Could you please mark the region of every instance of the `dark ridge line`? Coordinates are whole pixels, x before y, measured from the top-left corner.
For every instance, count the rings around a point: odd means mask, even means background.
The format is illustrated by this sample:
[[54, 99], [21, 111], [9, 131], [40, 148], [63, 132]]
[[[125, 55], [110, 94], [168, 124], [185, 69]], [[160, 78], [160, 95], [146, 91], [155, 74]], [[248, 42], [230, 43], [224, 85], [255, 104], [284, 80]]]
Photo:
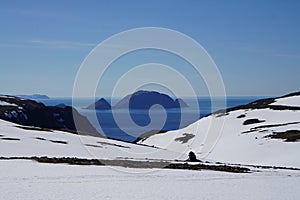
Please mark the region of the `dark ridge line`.
[[208, 116], [214, 114], [223, 114], [225, 113], [243, 109], [264, 109], [268, 108], [274, 110], [300, 110], [300, 107], [294, 106], [273, 105], [271, 105], [269, 104], [274, 103], [275, 103], [277, 98], [278, 99], [283, 98], [296, 96], [300, 96], [300, 92], [297, 92], [289, 94], [283, 96], [272, 98], [268, 98], [256, 100], [248, 104], [236, 106], [231, 108], [223, 109], [219, 110], [208, 115]]
[[293, 92], [295, 93], [291, 93], [280, 97], [278, 98], [283, 98], [295, 96], [300, 96], [300, 92]]
[[34, 156], [32, 157], [0, 157], [0, 160], [31, 160], [36, 161], [40, 163], [61, 164], [78, 165], [85, 165], [106, 166], [104, 165], [111, 166], [119, 166], [129, 168], [150, 168], [171, 169], [194, 170], [208, 170], [224, 172], [239, 173], [249, 173], [252, 171], [248, 168], [239, 166], [231, 166], [223, 164], [224, 165], [201, 164], [203, 163], [197, 164], [192, 165], [186, 162], [184, 163], [173, 163], [165, 161], [146, 161], [124, 160], [114, 160], [92, 159], [87, 159], [71, 157], [64, 157], [60, 158], [54, 157], [50, 158], [45, 156], [39, 157]]
[[242, 132], [242, 134], [245, 133], [250, 133], [255, 131], [259, 131], [257, 130], [267, 128], [277, 127], [291, 125], [296, 124], [300, 124], [300, 122], [292, 122], [290, 123], [279, 124], [269, 125], [264, 125], [251, 128], [249, 129], [251, 130]]
[[276, 127], [285, 126], [289, 125], [300, 124], [300, 122], [291, 122], [289, 123], [278, 124], [268, 125], [264, 125], [252, 128], [251, 127], [251, 131], [253, 129], [258, 129], [269, 128]]
[[137, 144], [138, 144], [139, 141], [143, 141], [142, 142], [146, 140], [148, 138], [154, 135], [161, 134], [168, 132], [169, 131], [163, 130], [151, 130], [153, 131], [149, 131], [142, 134], [135, 139], [132, 143]]

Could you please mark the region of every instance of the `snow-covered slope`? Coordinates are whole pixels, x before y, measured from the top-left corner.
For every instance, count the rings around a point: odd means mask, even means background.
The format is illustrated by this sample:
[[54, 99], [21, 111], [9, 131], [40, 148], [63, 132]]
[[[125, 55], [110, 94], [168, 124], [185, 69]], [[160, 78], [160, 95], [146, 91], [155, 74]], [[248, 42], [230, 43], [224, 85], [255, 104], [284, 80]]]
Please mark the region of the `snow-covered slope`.
[[229, 163], [235, 163], [250, 164], [300, 167], [300, 93], [296, 93], [279, 98], [260, 100], [247, 105], [229, 109], [225, 113], [219, 112], [202, 119], [191, 125], [180, 130], [171, 131], [151, 136], [138, 142], [141, 144], [151, 145], [177, 152], [187, 152], [192, 150], [201, 158]]
[[37, 163], [30, 161], [18, 160], [2, 161], [0, 163], [1, 168], [0, 173], [1, 182], [0, 193], [1, 200], [24, 200], [47, 199], [62, 200], [66, 199], [79, 200], [85, 199], [92, 200], [122, 200], [126, 199], [135, 200], [143, 200], [164, 199], [171, 200], [194, 199], [223, 200], [249, 200], [284, 199], [295, 200], [299, 199], [300, 191], [298, 187], [300, 183], [299, 175], [299, 171], [265, 171], [257, 173], [239, 174], [210, 171], [176, 170], [157, 170], [150, 172], [146, 169], [140, 169], [138, 174], [135, 169], [127, 168], [127, 173], [121, 173], [125, 169], [119, 168], [111, 168], [107, 166], [83, 166], [73, 165]]
[[143, 159], [147, 158], [160, 159], [162, 158], [167, 159], [172, 159], [176, 158], [178, 154], [161, 149], [139, 145], [103, 138], [79, 135], [60, 131], [44, 129], [33, 127], [23, 126], [2, 120], [0, 120], [0, 157], [26, 157], [37, 156], [60, 157], [94, 158], [108, 159], [123, 158], [127, 158]]
[[166, 159], [170, 160], [181, 159], [186, 159], [189, 151], [194, 151], [198, 158], [229, 163], [234, 163], [264, 165], [270, 165], [290, 167], [300, 167], [300, 112], [299, 99], [300, 93], [297, 93], [279, 98], [260, 100], [247, 105], [244, 105], [229, 109], [225, 112], [217, 112], [194, 123], [187, 127], [182, 129], [154, 135], [139, 141], [138, 144], [134, 144], [103, 138], [88, 136], [83, 136], [60, 131], [18, 125], [4, 120], [0, 120], [0, 157], [42, 156], [57, 157], [97, 158], [106, 159], [124, 158], [141, 159]]
[[273, 105], [278, 105], [291, 106], [300, 107], [300, 95], [298, 96], [293, 96], [281, 98], [276, 99], [274, 103], [270, 104]]

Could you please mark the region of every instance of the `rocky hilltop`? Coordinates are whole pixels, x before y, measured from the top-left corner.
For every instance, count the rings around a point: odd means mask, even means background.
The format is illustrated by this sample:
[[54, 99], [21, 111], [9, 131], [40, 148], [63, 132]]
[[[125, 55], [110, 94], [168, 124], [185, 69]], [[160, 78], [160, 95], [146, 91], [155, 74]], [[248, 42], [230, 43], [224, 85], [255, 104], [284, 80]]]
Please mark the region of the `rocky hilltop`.
[[[91, 125], [87, 118], [79, 114], [77, 110], [69, 106], [60, 106], [62, 105], [54, 106], [45, 106], [44, 104], [31, 100], [21, 98], [13, 96], [0, 96], [0, 119], [1, 119], [22, 125], [31, 126], [50, 129], [70, 131], [73, 132], [79, 132], [87, 134], [96, 136], [100, 136], [96, 129]], [[81, 123], [80, 128], [82, 130], [77, 130], [74, 121], [74, 117]]]

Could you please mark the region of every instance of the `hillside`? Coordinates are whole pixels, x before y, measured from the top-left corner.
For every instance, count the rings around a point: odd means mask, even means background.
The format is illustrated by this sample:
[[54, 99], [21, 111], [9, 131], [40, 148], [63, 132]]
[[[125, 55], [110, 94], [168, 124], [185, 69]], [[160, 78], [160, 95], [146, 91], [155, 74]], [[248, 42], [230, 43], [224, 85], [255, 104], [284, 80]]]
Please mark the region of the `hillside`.
[[[88, 120], [87, 118], [79, 114], [77, 110], [69, 106], [62, 105], [52, 106], [45, 106], [44, 104], [31, 100], [13, 96], [0, 96], [0, 119], [27, 126], [31, 126], [49, 129], [53, 129], [60, 130], [75, 132], [80, 132], [81, 134], [85, 134], [97, 136], [101, 136]], [[74, 119], [80, 123], [80, 131], [75, 125]]]
[[207, 117], [203, 118], [191, 125], [183, 129], [157, 134], [143, 139], [138, 142], [140, 144], [150, 145], [176, 152], [186, 152], [192, 150], [202, 159], [213, 160], [228, 163], [238, 163], [247, 164], [266, 165], [285, 166], [300, 167], [299, 153], [300, 147], [300, 93], [293, 93], [282, 97], [265, 99], [259, 100], [246, 105], [243, 105], [214, 113]]
[[[185, 128], [179, 130], [164, 132], [153, 135], [149, 134], [135, 144], [103, 138], [89, 136], [77, 135], [52, 128], [39, 128], [36, 126], [23, 124], [23, 125], [16, 124], [2, 120], [0, 120], [0, 148], [1, 156], [5, 157], [16, 156], [38, 156], [61, 157], [93, 158], [110, 159], [123, 158], [148, 160], [146, 159], [181, 160], [185, 160], [190, 151], [195, 152], [198, 158], [204, 161], [218, 162], [251, 165], [261, 165], [291, 167], [300, 167], [299, 153], [300, 145], [300, 93], [296, 93], [278, 98], [272, 98], [260, 100], [251, 103], [226, 110], [216, 112], [211, 115], [201, 119]], [[19, 108], [21, 104], [16, 99], [8, 101], [2, 98], [0, 108], [6, 108], [17, 109], [15, 115], [13, 110], [6, 116], [11, 116], [10, 122], [14, 116], [17, 119], [26, 119], [29, 115], [25, 117], [22, 113], [27, 107]]]

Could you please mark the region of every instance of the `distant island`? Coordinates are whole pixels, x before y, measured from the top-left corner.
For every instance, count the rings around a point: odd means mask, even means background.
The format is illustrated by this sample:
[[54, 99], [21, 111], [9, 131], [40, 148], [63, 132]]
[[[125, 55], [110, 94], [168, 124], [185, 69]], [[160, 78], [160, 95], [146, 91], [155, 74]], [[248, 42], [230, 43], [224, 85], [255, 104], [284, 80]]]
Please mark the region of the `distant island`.
[[21, 94], [19, 95], [15, 95], [18, 97], [25, 99], [31, 99], [35, 100], [42, 99], [50, 99], [47, 95], [37, 94], [27, 95]]
[[105, 110], [116, 109], [122, 109], [127, 108], [128, 104], [129, 105], [129, 109], [150, 109], [150, 107], [156, 104], [160, 105], [167, 109], [172, 108], [179, 108], [188, 107], [188, 106], [182, 99], [178, 98], [174, 100], [169, 96], [165, 94], [154, 91], [147, 91], [142, 90], [135, 92], [132, 94], [126, 96], [117, 103], [116, 105], [112, 106], [103, 98], [100, 99], [94, 103], [88, 106], [87, 109]]
[[95, 110], [93, 109], [100, 110], [110, 110], [111, 108], [111, 106], [109, 102], [108, 102], [103, 98], [100, 99], [94, 103], [88, 106], [86, 109], [91, 109]]

